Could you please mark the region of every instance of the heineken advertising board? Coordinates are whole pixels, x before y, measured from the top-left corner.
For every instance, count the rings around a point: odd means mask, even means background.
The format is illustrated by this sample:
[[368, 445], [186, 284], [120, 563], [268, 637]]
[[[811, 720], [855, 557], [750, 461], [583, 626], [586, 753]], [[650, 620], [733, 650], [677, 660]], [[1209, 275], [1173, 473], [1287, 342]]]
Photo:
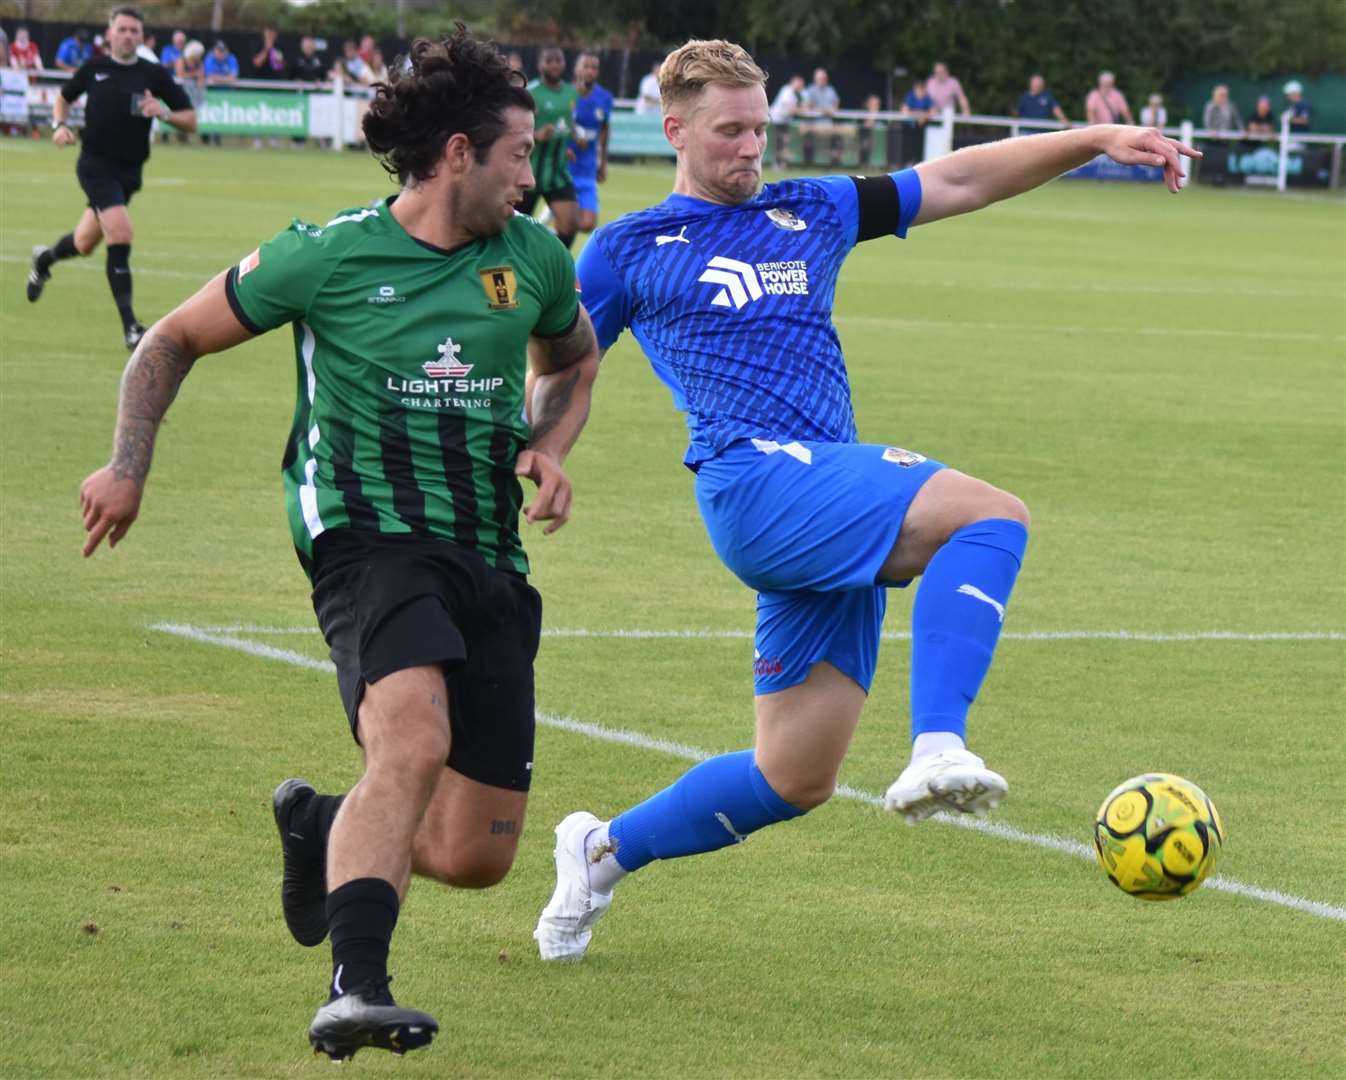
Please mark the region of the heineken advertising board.
[[236, 90], [211, 87], [207, 92], [206, 100], [198, 109], [198, 130], [207, 134], [257, 136], [307, 136], [309, 132], [309, 103], [307, 95], [298, 93]]

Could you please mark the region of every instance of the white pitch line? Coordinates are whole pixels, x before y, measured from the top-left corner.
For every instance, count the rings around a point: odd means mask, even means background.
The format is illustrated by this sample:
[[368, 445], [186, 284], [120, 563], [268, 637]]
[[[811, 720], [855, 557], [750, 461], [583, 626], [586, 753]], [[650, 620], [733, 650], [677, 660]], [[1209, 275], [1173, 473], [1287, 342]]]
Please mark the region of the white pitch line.
[[165, 622], [150, 625], [150, 629], [193, 640], [236, 650], [251, 655], [282, 662], [316, 671], [335, 673], [335, 667], [330, 660], [317, 659], [295, 651], [276, 647], [234, 636], [232, 632], [177, 623]]
[[[836, 315], [834, 321], [842, 324], [855, 323], [961, 331], [972, 330], [995, 332], [1024, 332], [1044, 334], [1067, 333], [1102, 335], [1124, 335], [1129, 331], [1125, 328], [1107, 328], [1068, 324], [1022, 323], [984, 321], [920, 319], [888, 316]], [[1134, 327], [1129, 332], [1143, 336], [1215, 338], [1232, 338], [1243, 340], [1326, 342], [1336, 343], [1346, 340], [1346, 335], [1285, 331], [1228, 330], [1217, 328], [1175, 327]]]
[[[160, 269], [138, 263], [134, 269], [134, 274], [183, 279], [205, 282], [219, 269], [199, 273], [168, 269]], [[106, 271], [103, 262], [99, 261], [65, 261], [60, 269], [63, 274], [69, 269], [78, 272], [94, 272], [102, 274]], [[21, 264], [26, 266], [31, 264], [31, 257], [6, 255], [0, 255], [0, 263], [8, 263]]]
[[[1240, 295], [1266, 297], [1291, 297], [1300, 299], [1325, 298], [1337, 300], [1342, 298], [1341, 290], [1325, 290], [1246, 286], [1197, 286], [1166, 283], [1140, 283], [1020, 281], [933, 280], [925, 279], [904, 283], [907, 289], [914, 287], [955, 289], [964, 294], [972, 290], [1073, 292], [1096, 292], [1112, 295], [1120, 292], [1148, 295]], [[851, 274], [844, 279], [849, 283], [890, 284], [890, 278], [866, 277]]]
[[[712, 752], [634, 731], [611, 728], [538, 711], [536, 719], [541, 725], [598, 740], [645, 749], [696, 762], [715, 756]], [[316, 659], [291, 650], [274, 647], [203, 627], [166, 622], [151, 625], [151, 629], [311, 670], [335, 673], [335, 666], [329, 661]], [[931, 820], [1006, 840], [1023, 843], [1088, 859], [1094, 858], [1092, 848], [1079, 841], [1050, 834], [1031, 832], [977, 818], [938, 813]], [[1217, 876], [1206, 883], [1205, 887], [1277, 905], [1332, 920], [1346, 922], [1346, 908]], [[847, 785], [838, 785], [836, 793], [839, 797], [876, 807], [882, 807], [882, 797]]]
[[[1346, 641], [1346, 631], [1270, 631], [1256, 632], [1222, 631], [1158, 632], [1118, 630], [1110, 631], [1073, 630], [1069, 631], [1009, 631], [1002, 633], [1001, 640], [1043, 641], [1198, 642], [1203, 641], [1224, 642]], [[753, 632], [745, 630], [688, 629], [684, 630], [632, 629], [597, 630], [584, 628], [553, 627], [542, 630], [543, 637], [649, 640], [752, 640]], [[312, 635], [319, 633], [317, 627], [289, 627], [246, 624], [192, 626], [197, 631], [219, 634]], [[910, 632], [891, 631], [881, 634], [885, 640], [911, 640]]]

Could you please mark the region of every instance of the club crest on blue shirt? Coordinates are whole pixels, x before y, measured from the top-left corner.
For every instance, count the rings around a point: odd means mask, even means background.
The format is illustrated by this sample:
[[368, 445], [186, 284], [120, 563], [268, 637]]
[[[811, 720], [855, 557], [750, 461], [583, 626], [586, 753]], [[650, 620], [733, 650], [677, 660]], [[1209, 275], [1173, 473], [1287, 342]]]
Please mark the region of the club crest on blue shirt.
[[764, 212], [769, 220], [780, 229], [797, 232], [807, 228], [807, 223], [790, 210], [782, 208], [773, 208]]
[[919, 464], [927, 460], [925, 456], [905, 449], [894, 447], [888, 447], [883, 451], [882, 459], [904, 468]]

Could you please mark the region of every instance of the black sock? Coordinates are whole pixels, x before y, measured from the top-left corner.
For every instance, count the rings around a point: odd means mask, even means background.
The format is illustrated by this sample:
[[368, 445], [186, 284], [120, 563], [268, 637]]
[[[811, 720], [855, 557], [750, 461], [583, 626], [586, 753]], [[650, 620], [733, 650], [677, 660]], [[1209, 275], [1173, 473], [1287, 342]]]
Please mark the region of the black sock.
[[106, 276], [125, 329], [136, 321], [132, 306], [132, 279], [129, 264], [130, 244], [109, 244], [107, 248], [106, 265]]
[[332, 999], [348, 992], [360, 992], [363, 983], [386, 978], [389, 948], [399, 909], [398, 895], [390, 883], [380, 878], [362, 878], [345, 883], [329, 894], [327, 904], [333, 962]]
[[58, 240], [54, 246], [46, 251], [39, 258], [39, 268], [44, 271], [48, 270], [53, 262], [77, 256], [79, 253], [76, 247], [73, 233], [67, 233]]
[[287, 828], [292, 832], [304, 836], [314, 853], [325, 856], [329, 836], [336, 815], [346, 796], [317, 794], [308, 798], [292, 815]]
[[557, 232], [557, 237], [564, 245], [568, 250], [572, 248], [575, 238], [576, 233], [569, 233], [565, 234]]

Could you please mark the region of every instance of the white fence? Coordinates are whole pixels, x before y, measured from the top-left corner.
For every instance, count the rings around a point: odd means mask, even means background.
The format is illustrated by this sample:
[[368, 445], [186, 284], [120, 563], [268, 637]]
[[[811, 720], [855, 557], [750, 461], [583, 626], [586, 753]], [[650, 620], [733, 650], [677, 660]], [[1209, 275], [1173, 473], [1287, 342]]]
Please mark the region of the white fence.
[[[368, 87], [339, 80], [317, 83], [238, 79], [227, 84], [207, 84], [199, 107], [202, 130], [216, 135], [313, 137], [336, 150], [361, 143], [360, 122], [372, 93]], [[1201, 139], [1212, 152], [1211, 171], [1218, 149], [1220, 166], [1240, 182], [1263, 184], [1285, 191], [1296, 170], [1312, 160], [1318, 173], [1326, 172], [1326, 186], [1336, 189], [1342, 185], [1342, 159], [1346, 136], [1291, 133], [1287, 115], [1278, 135], [1256, 136], [1198, 128], [1189, 123], [1163, 130], [1189, 144]], [[985, 115], [958, 115], [949, 110], [925, 123], [913, 156], [926, 161], [950, 152], [961, 141], [1013, 137], [1066, 127], [1058, 122]], [[50, 120], [55, 97], [67, 76], [54, 72], [35, 74], [3, 69], [3, 122], [13, 124], [40, 124]], [[842, 110], [830, 118], [801, 117], [791, 126], [813, 140], [853, 140], [860, 146], [862, 129], [869, 129], [871, 148], [876, 134], [895, 128], [913, 134], [914, 119], [901, 113]], [[657, 118], [632, 114], [633, 101], [617, 100], [613, 120], [612, 154], [669, 155]], [[69, 118], [76, 127], [82, 122], [82, 111], [77, 104]]]
[[[1346, 136], [1302, 134], [1291, 132], [1288, 113], [1281, 117], [1279, 135], [1251, 135], [1244, 132], [1229, 132], [1195, 127], [1191, 122], [1161, 129], [1166, 134], [1192, 146], [1197, 141], [1212, 142], [1223, 146], [1274, 149], [1278, 159], [1273, 186], [1283, 192], [1287, 189], [1292, 155], [1311, 147], [1322, 147], [1331, 154], [1330, 173], [1327, 186], [1334, 189], [1342, 185], [1342, 159]], [[1055, 121], [1043, 121], [980, 115], [960, 116], [947, 109], [941, 117], [926, 124], [925, 157], [929, 159], [949, 152], [954, 148], [957, 126], [1005, 129], [1010, 137], [1046, 130], [1060, 130], [1067, 126]], [[867, 114], [847, 112], [837, 116], [855, 117]], [[1195, 170], [1200, 171], [1200, 161], [1194, 163]]]

